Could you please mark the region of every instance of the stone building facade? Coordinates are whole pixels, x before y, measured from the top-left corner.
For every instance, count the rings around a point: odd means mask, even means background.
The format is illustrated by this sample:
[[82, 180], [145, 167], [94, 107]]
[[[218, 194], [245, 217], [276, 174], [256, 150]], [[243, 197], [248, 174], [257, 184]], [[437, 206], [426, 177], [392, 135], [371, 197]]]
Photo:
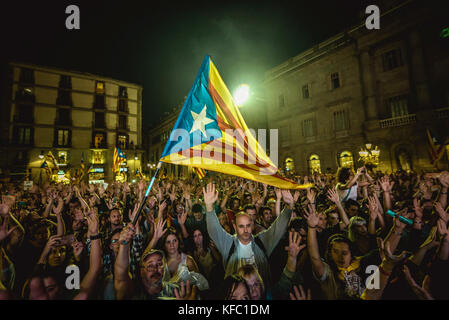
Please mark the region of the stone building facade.
[[[364, 19], [360, 25], [348, 29], [292, 58], [267, 72], [264, 80], [268, 128], [279, 129], [279, 168], [293, 160], [296, 173], [306, 174], [315, 170], [334, 172], [340, 166], [360, 167], [358, 151], [368, 142], [380, 148], [380, 171], [390, 171], [399, 169], [428, 170], [434, 169], [429, 161], [427, 128], [441, 141], [448, 136], [449, 114], [449, 37], [443, 36], [447, 22], [442, 11], [428, 2], [407, 1], [388, 10], [381, 9], [380, 30], [367, 30]], [[448, 169], [448, 146], [437, 166], [441, 169]]]
[[3, 171], [8, 171], [13, 176], [23, 176], [28, 171], [30, 178], [34, 181], [42, 181], [47, 179], [40, 167], [45, 160], [51, 169], [55, 169], [52, 162], [47, 160], [48, 152], [52, 153], [59, 168], [56, 173], [61, 179], [69, 171], [79, 168], [83, 158], [86, 171], [84, 181], [97, 182], [109, 182], [115, 179], [112, 169], [113, 154], [115, 146], [121, 148], [127, 156], [127, 163], [122, 169], [128, 179], [134, 178], [136, 170], [140, 168], [141, 157], [143, 153], [141, 128], [142, 100], [142, 87], [139, 85], [86, 73], [20, 63], [8, 63], [3, 72], [4, 91], [0, 105], [2, 116], [1, 124], [0, 165]]

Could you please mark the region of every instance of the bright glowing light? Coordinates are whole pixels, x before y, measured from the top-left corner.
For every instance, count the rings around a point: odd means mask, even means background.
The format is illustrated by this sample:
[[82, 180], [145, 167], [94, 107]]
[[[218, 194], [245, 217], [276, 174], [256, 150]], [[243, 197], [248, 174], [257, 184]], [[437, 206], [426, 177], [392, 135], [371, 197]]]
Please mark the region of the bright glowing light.
[[237, 89], [234, 94], [234, 99], [235, 103], [239, 106], [243, 105], [248, 99], [249, 97], [250, 89], [248, 85], [244, 84], [241, 84]]

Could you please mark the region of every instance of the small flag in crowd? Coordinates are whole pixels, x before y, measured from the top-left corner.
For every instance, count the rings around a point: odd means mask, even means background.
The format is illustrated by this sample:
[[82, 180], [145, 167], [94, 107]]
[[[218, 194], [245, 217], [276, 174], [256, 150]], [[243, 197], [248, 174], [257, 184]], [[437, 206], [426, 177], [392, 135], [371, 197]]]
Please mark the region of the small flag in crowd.
[[194, 167], [194, 170], [195, 172], [198, 176], [201, 181], [206, 175], [206, 171], [202, 168], [198, 168]]
[[444, 153], [445, 147], [445, 145], [449, 142], [447, 137], [444, 142], [443, 144], [441, 140], [440, 142], [428, 127], [426, 130], [428, 141], [428, 147], [430, 158], [431, 163], [434, 167], [436, 165]]
[[126, 157], [124, 153], [119, 148], [115, 147], [113, 158], [113, 168], [112, 166], [113, 172], [120, 172], [120, 166], [126, 159]]

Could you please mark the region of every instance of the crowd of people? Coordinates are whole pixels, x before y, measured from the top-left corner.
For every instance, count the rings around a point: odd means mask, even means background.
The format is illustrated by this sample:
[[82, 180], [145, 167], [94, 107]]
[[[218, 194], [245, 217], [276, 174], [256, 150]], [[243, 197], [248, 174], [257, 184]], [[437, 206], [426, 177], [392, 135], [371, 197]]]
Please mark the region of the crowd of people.
[[363, 166], [355, 172], [349, 168], [339, 168], [336, 174], [316, 174], [295, 178], [299, 184], [314, 184], [309, 189], [283, 190], [237, 177], [211, 173], [201, 181], [197, 178], [173, 179], [163, 178], [156, 181], [149, 196], [142, 205], [148, 182], [142, 180], [136, 183], [110, 183], [105, 190], [104, 184], [67, 184], [47, 183], [24, 191], [23, 184], [4, 183], [0, 185], [0, 299], [50, 300], [89, 299], [121, 300], [126, 299], [242, 300], [395, 299], [449, 299], [449, 276], [446, 270], [449, 258], [448, 203], [449, 172], [421, 173], [399, 171], [391, 174], [371, 173]]

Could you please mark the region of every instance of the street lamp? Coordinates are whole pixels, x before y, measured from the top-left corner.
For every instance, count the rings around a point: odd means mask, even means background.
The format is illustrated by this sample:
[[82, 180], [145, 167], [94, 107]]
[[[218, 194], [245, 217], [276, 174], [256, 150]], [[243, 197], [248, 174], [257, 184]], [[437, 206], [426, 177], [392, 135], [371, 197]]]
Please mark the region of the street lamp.
[[239, 86], [234, 93], [234, 100], [238, 107], [244, 105], [249, 98], [250, 93], [250, 89], [249, 85], [245, 84], [243, 84]]
[[361, 161], [366, 168], [370, 171], [379, 165], [379, 161], [380, 151], [377, 146], [374, 146], [370, 143], [366, 143], [364, 147], [361, 148], [361, 151], [359, 151], [359, 157], [360, 155], [359, 161]]
[[39, 159], [43, 159], [44, 157], [44, 152], [42, 149], [41, 152], [39, 156]]

